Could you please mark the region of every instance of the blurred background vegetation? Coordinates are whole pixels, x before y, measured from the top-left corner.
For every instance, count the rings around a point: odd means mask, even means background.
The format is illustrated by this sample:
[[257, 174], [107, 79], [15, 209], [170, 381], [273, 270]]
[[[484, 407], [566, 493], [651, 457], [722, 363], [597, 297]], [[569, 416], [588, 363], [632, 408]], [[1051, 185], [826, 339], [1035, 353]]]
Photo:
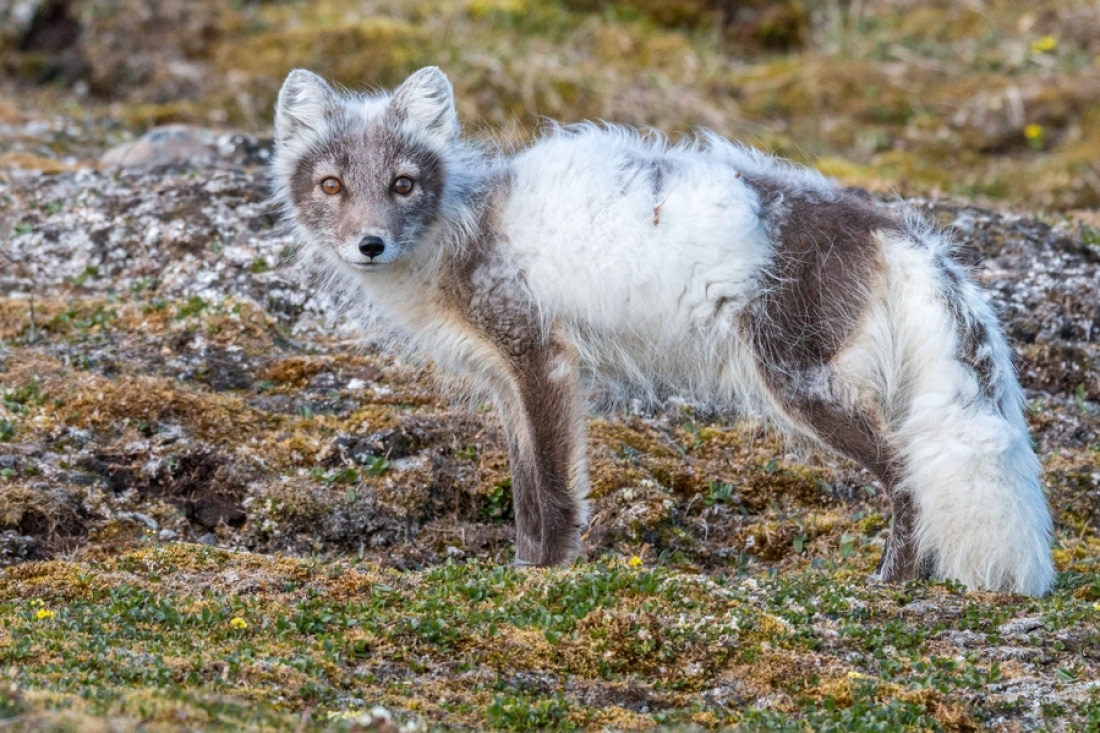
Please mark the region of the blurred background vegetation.
[[654, 127], [674, 135], [700, 125], [816, 166], [848, 183], [905, 195], [950, 194], [1050, 211], [1086, 210], [1100, 205], [1100, 8], [1096, 0], [883, 0], [744, 0], [236, 0], [0, 0], [0, 125], [16, 131], [43, 124], [59, 132], [49, 144], [12, 145], [0, 164], [47, 168], [71, 163], [157, 124], [183, 122], [269, 133], [273, 99], [287, 70], [304, 66], [354, 89], [387, 88], [421, 65], [441, 65], [455, 84], [462, 116], [470, 131], [518, 143], [535, 134], [542, 116], [568, 121], [593, 118]]

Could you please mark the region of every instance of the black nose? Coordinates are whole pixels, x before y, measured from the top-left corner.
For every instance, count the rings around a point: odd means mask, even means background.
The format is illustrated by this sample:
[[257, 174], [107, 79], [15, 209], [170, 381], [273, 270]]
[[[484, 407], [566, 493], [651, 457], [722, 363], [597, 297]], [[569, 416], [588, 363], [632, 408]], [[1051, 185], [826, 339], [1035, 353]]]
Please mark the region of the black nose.
[[358, 246], [360, 253], [372, 259], [382, 254], [385, 249], [385, 242], [378, 236], [369, 235], [364, 237], [360, 242]]

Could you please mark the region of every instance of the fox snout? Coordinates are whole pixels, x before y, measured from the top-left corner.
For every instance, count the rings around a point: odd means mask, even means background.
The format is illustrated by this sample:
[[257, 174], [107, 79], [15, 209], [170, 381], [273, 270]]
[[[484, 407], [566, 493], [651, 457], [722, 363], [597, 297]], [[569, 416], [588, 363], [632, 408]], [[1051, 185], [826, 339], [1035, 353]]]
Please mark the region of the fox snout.
[[385, 251], [386, 247], [384, 240], [377, 236], [373, 235], [369, 235], [362, 238], [358, 245], [358, 249], [361, 254], [369, 258], [373, 259], [380, 256]]
[[398, 257], [401, 248], [393, 243], [391, 239], [383, 234], [364, 234], [357, 242], [353, 239], [344, 242], [339, 249], [339, 254], [341, 258], [355, 269], [364, 270], [372, 270], [388, 265]]

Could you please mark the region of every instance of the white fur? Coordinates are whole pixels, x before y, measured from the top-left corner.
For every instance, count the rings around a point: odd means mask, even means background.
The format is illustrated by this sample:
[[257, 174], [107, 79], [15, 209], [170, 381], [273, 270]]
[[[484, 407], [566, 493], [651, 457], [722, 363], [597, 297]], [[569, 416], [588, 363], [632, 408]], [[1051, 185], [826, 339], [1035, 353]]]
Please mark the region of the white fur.
[[[668, 147], [661, 139], [644, 139], [631, 131], [587, 125], [558, 131], [513, 159], [514, 190], [502, 212], [502, 220], [532, 293], [548, 321], [560, 322], [580, 350], [582, 362], [590, 375], [654, 396], [670, 388], [714, 401], [756, 401], [750, 352], [730, 339], [738, 307], [758, 293], [758, 277], [769, 256], [769, 243], [756, 214], [757, 198], [730, 166], [717, 167], [695, 146]], [[662, 191], [654, 197], [650, 183], [639, 176], [625, 181], [610, 173], [621, 163], [640, 158], [669, 160], [672, 164]], [[731, 305], [715, 320], [715, 303], [727, 297]], [[562, 186], [560, 181], [576, 181], [576, 185]]]

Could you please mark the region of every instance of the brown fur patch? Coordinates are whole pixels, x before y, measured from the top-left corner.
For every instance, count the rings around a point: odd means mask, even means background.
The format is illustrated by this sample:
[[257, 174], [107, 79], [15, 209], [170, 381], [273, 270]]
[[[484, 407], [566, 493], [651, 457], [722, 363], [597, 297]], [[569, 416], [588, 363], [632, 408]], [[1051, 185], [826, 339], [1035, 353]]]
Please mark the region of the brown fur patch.
[[890, 496], [893, 523], [876, 571], [883, 582], [902, 582], [915, 579], [926, 579], [931, 577], [934, 569], [935, 559], [932, 555], [918, 556], [915, 538], [917, 513], [913, 498], [909, 493], [894, 491]]
[[873, 235], [880, 230], [897, 230], [901, 226], [858, 197], [838, 190], [830, 201], [795, 189], [786, 189], [773, 180], [745, 177], [747, 183], [759, 193], [762, 206], [761, 217], [775, 245], [775, 253], [765, 281], [764, 293], [747, 309], [746, 326], [766, 371], [795, 373], [826, 364], [839, 352], [861, 321], [875, 273], [883, 267], [879, 245]]
[[997, 393], [996, 370], [991, 343], [992, 336], [986, 323], [963, 310], [967, 301], [964, 291], [966, 277], [961, 265], [944, 254], [937, 262], [937, 268], [942, 275], [945, 289], [944, 296], [955, 323], [958, 336], [957, 358], [974, 372], [984, 396], [995, 399]]
[[912, 578], [925, 570], [912, 541], [917, 514], [910, 498], [899, 491], [900, 470], [878, 406], [833, 398], [834, 360], [850, 341], [864, 319], [871, 292], [884, 267], [877, 232], [901, 229], [901, 225], [875, 209], [868, 200], [838, 189], [831, 198], [787, 188], [772, 180], [745, 177], [761, 198], [761, 217], [776, 248], [759, 298], [746, 309], [741, 325], [755, 352], [761, 377], [778, 406], [825, 444], [870, 469], [883, 484], [891, 500], [895, 523], [884, 554], [883, 575], [889, 581]]

